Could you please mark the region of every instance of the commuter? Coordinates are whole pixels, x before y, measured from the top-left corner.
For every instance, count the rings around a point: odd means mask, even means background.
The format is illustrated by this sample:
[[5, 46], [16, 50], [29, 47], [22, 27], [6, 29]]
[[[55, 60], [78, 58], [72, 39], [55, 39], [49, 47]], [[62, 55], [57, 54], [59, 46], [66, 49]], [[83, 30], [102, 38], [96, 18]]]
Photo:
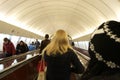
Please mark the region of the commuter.
[[108, 21], [106, 22], [99, 26], [100, 27], [96, 30], [95, 31], [92, 36], [89, 45], [90, 43], [89, 47], [89, 51], [88, 49], [91, 59], [86, 71], [85, 72], [82, 76], [81, 80], [120, 80], [120, 22], [114, 21]]
[[7, 58], [8, 57], [9, 57], [15, 54], [16, 52], [15, 48], [13, 44], [8, 38], [4, 38], [3, 48], [3, 52]]
[[37, 38], [35, 42], [36, 48], [37, 49], [39, 49], [40, 45], [40, 43]]
[[22, 41], [21, 41], [17, 44], [16, 49], [16, 54], [19, 54], [24, 53], [28, 51], [28, 47], [26, 43]]
[[28, 49], [29, 47], [29, 51], [35, 50], [36, 48], [36, 46], [33, 41], [29, 46]]
[[44, 48], [50, 43], [49, 36], [47, 33], [45, 36], [45, 38], [46, 39], [42, 40], [40, 48], [40, 54]]
[[72, 72], [77, 73], [83, 73], [84, 69], [83, 65], [82, 65], [74, 51], [72, 47], [70, 46], [67, 34], [66, 33], [64, 30], [58, 30], [54, 36], [53, 37], [53, 38], [48, 46], [44, 49], [42, 53], [44, 53], [44, 58], [47, 64], [46, 80], [70, 80], [70, 76]]

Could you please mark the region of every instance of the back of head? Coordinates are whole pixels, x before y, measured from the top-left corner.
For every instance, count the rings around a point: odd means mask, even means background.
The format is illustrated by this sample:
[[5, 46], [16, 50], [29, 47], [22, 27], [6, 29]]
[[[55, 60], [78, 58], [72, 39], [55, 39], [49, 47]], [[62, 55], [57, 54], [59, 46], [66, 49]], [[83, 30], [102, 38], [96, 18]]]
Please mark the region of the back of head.
[[49, 35], [47, 33], [45, 36], [45, 39], [48, 39], [49, 37]]
[[60, 45], [65, 45], [66, 44], [67, 45], [69, 41], [68, 38], [67, 33], [63, 30], [58, 30], [55, 34], [55, 35], [53, 39], [54, 41]]
[[50, 43], [47, 47], [47, 53], [51, 53], [51, 52], [55, 54], [57, 53], [61, 53], [61, 54], [65, 53], [68, 49], [69, 48], [71, 48], [69, 42], [67, 34], [64, 30], [60, 30], [56, 31], [56, 32], [52, 39]]
[[94, 55], [95, 57], [98, 61], [101, 61], [107, 65], [108, 67], [113, 68], [120, 68], [120, 22], [114, 21], [109, 21], [107, 22], [106, 22], [99, 26], [99, 28], [94, 32], [90, 42], [89, 53]]

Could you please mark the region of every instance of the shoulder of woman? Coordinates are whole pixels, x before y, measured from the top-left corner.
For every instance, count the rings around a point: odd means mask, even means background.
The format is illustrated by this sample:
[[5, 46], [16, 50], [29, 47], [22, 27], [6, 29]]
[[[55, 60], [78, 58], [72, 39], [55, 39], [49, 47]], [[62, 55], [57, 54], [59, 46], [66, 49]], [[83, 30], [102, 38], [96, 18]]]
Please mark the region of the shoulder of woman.
[[67, 52], [72, 54], [73, 56], [75, 53], [75, 51], [71, 49], [70, 50], [69, 48]]

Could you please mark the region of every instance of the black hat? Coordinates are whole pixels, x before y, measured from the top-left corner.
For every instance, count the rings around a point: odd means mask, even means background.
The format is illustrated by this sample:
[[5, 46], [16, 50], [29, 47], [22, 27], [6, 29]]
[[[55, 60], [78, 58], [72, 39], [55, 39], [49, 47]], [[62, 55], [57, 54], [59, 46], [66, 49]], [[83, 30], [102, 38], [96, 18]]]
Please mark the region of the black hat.
[[114, 21], [108, 21], [99, 26], [99, 28], [95, 30], [95, 31], [92, 35], [89, 47], [89, 53], [94, 55], [95, 59], [96, 57], [98, 61], [101, 61], [107, 65], [108, 67], [113, 68], [120, 68], [120, 22]]

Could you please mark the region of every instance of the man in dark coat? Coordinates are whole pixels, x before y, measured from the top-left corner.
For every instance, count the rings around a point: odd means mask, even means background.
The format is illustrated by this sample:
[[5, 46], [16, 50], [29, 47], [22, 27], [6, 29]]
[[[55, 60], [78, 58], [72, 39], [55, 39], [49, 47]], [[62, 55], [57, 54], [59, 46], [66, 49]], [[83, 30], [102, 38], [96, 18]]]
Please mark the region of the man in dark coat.
[[40, 54], [44, 48], [50, 43], [49, 35], [47, 34], [46, 33], [45, 38], [46, 39], [42, 40], [40, 48]]

